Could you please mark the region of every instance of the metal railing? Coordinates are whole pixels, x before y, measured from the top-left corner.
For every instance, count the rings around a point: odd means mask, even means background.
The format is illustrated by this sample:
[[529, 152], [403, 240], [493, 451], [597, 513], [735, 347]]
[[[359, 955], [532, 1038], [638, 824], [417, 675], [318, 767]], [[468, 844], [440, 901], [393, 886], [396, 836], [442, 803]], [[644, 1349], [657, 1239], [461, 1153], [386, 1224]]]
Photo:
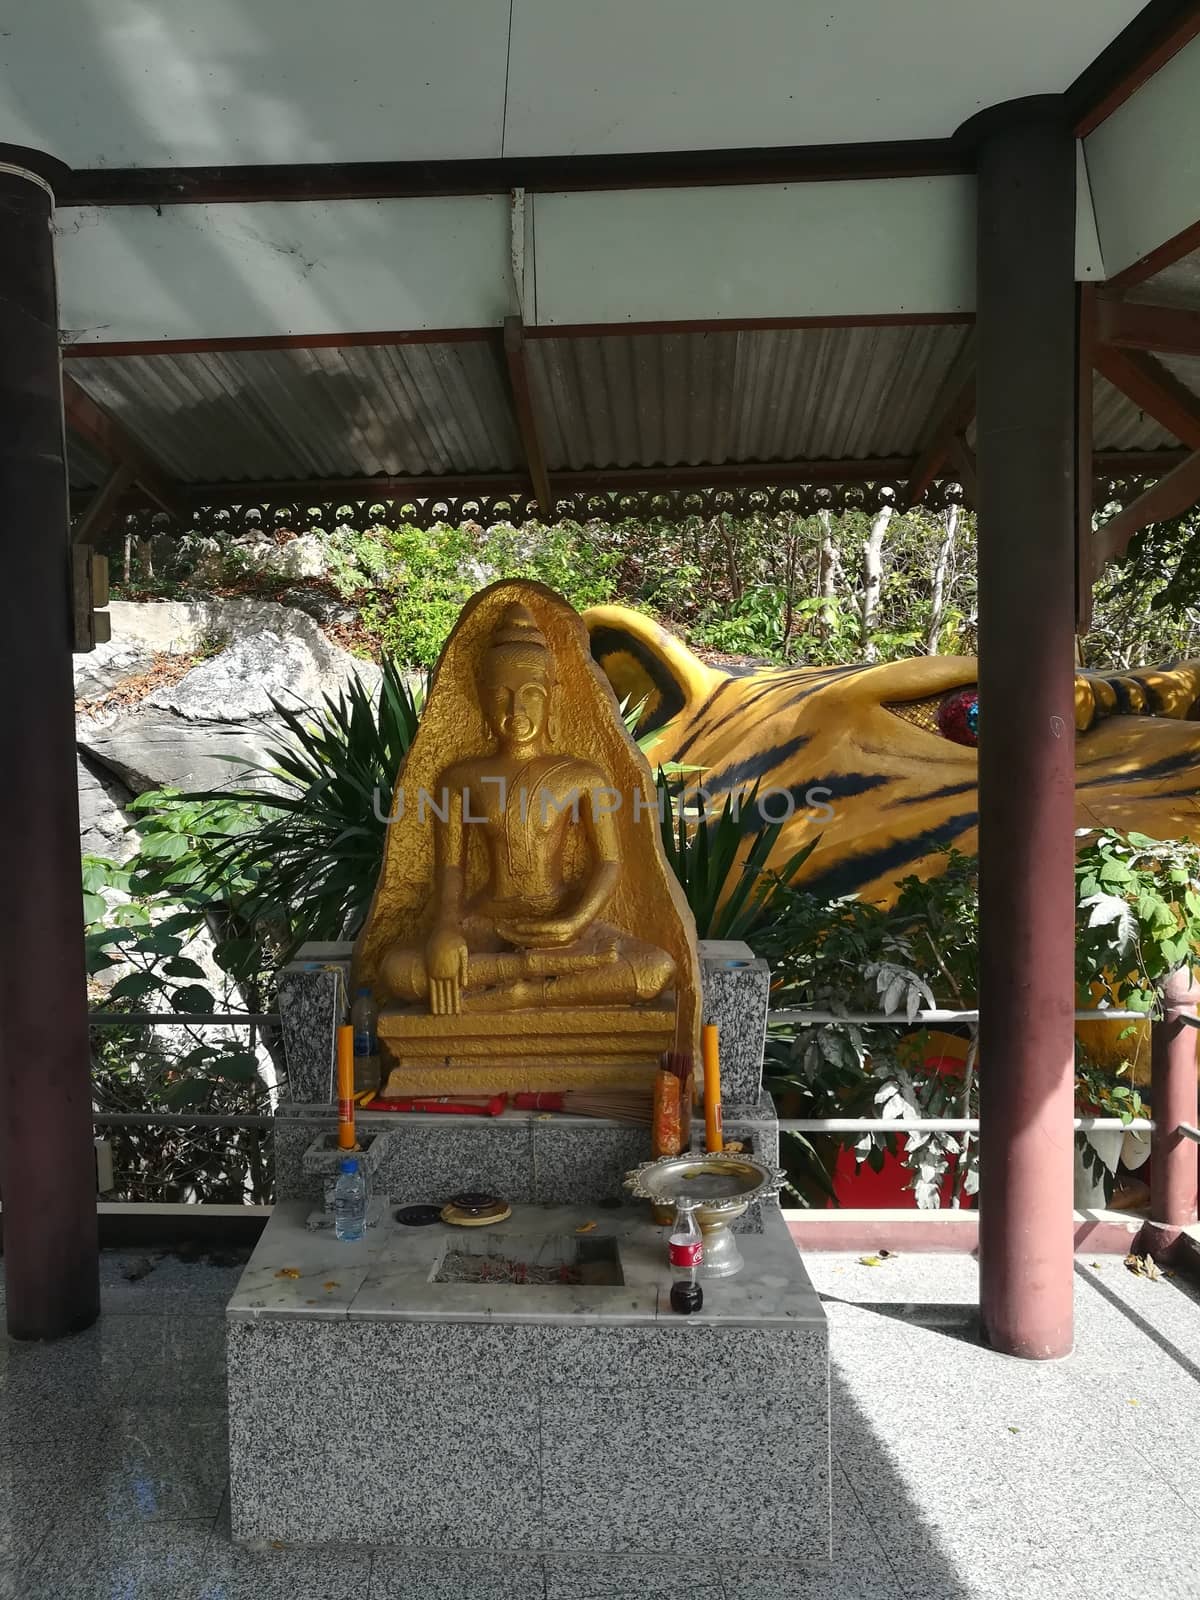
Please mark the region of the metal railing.
[[[946, 1132], [951, 1133], [978, 1133], [981, 1124], [978, 1117], [854, 1118], [779, 1118], [780, 1131], [809, 1134]], [[801, 1009], [785, 1009], [768, 1013], [768, 1026], [880, 1025], [902, 1027], [929, 1025], [978, 1023], [979, 1011], [925, 1008], [910, 1017], [905, 1013], [836, 1012]], [[177, 1013], [92, 1011], [88, 1018], [92, 1026], [268, 1026], [280, 1024], [279, 1013]], [[274, 1119], [265, 1116], [168, 1113], [101, 1113], [92, 1118], [95, 1127], [121, 1127], [272, 1128]], [[1075, 1131], [1152, 1133], [1155, 1129], [1153, 1118], [1074, 1117]], [[1145, 1012], [1101, 1008], [1076, 1010], [1075, 1021], [1149, 1021]], [[1181, 1123], [1177, 1132], [1200, 1144], [1200, 1130]]]
[[[261, 1012], [186, 1013], [147, 1012], [112, 1012], [93, 1010], [88, 1013], [89, 1026], [172, 1027], [203, 1026], [247, 1026], [253, 1028], [280, 1026], [279, 1013]], [[218, 1128], [270, 1130], [274, 1125], [273, 1117], [258, 1115], [183, 1113], [95, 1113], [92, 1120], [94, 1128], [149, 1127], [214, 1129]]]
[[[926, 1025], [979, 1023], [978, 1009], [925, 1008], [910, 1016], [906, 1013], [833, 1012], [810, 1009], [786, 1009], [768, 1012], [768, 1026], [793, 1026], [879, 1025], [905, 1028]], [[823, 1118], [779, 1118], [780, 1131], [809, 1134], [942, 1132], [976, 1134], [981, 1126], [978, 1117], [850, 1118], [827, 1117]], [[1150, 1133], [1156, 1130], [1153, 1118], [1075, 1117], [1072, 1124], [1076, 1131]], [[1075, 1021], [1149, 1021], [1146, 1012], [1105, 1008], [1080, 1009], [1074, 1013]], [[1194, 1133], [1182, 1124], [1178, 1131], [1200, 1142], [1200, 1130]]]

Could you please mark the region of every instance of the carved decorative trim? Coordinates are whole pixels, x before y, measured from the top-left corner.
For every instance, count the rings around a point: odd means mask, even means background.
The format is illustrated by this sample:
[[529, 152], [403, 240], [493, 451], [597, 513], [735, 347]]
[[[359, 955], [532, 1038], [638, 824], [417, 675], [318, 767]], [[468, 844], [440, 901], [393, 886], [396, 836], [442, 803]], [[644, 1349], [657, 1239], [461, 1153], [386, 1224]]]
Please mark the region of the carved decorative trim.
[[[479, 494], [440, 497], [363, 499], [313, 506], [294, 500], [248, 500], [244, 503], [195, 509], [182, 526], [162, 512], [143, 510], [129, 514], [131, 529], [141, 538], [156, 532], [184, 532], [219, 538], [349, 526], [361, 531], [375, 525], [405, 523], [427, 529], [439, 523], [522, 524], [543, 519], [541, 509], [533, 495]], [[874, 513], [888, 506], [903, 510], [905, 479], [768, 487], [737, 485], [708, 489], [684, 488], [581, 492], [557, 496], [555, 519], [612, 525], [625, 520], [659, 519], [676, 522], [692, 517], [789, 515], [804, 518], [822, 511]], [[1157, 473], [1097, 478], [1095, 489], [1096, 508], [1129, 504], [1157, 479]], [[931, 485], [918, 504], [933, 513], [970, 502], [962, 483], [941, 479]]]
[[[542, 519], [543, 514], [535, 497], [511, 495], [466, 495], [441, 498], [363, 500], [310, 507], [298, 502], [267, 501], [203, 508], [192, 513], [183, 529], [161, 513], [135, 512], [130, 519], [141, 537], [156, 531], [183, 531], [214, 537], [230, 536], [350, 526], [361, 531], [373, 525], [405, 522], [425, 529], [440, 523], [521, 524]], [[737, 486], [709, 489], [598, 491], [557, 497], [555, 519], [613, 524], [626, 520], [683, 520], [693, 516], [709, 519], [723, 513], [736, 516], [811, 516], [820, 511], [873, 513], [886, 506], [903, 507], [904, 481], [865, 483], [796, 485], [775, 488]], [[921, 504], [934, 511], [964, 502], [963, 487], [950, 481], [933, 484]]]

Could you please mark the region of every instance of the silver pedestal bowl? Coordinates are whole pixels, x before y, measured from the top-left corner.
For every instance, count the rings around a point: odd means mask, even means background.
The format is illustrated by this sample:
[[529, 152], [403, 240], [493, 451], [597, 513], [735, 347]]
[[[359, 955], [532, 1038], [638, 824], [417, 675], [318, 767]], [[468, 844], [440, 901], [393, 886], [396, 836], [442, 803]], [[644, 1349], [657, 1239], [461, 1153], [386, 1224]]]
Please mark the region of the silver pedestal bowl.
[[674, 1208], [682, 1198], [697, 1201], [697, 1219], [703, 1234], [703, 1254], [699, 1277], [707, 1279], [728, 1277], [739, 1271], [744, 1262], [729, 1224], [744, 1214], [751, 1203], [776, 1196], [784, 1184], [784, 1173], [742, 1153], [691, 1153], [644, 1162], [627, 1174], [624, 1183], [634, 1196], [651, 1201], [657, 1207]]

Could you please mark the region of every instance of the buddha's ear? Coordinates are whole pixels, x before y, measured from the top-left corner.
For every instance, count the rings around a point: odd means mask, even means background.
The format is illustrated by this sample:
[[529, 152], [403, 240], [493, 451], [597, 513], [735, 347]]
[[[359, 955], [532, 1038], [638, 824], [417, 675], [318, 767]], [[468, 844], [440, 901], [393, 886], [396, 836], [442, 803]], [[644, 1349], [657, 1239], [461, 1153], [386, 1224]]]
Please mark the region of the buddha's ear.
[[560, 692], [557, 684], [552, 684], [549, 690], [547, 698], [547, 711], [545, 729], [545, 739], [551, 745], [558, 745], [561, 729], [559, 712]]

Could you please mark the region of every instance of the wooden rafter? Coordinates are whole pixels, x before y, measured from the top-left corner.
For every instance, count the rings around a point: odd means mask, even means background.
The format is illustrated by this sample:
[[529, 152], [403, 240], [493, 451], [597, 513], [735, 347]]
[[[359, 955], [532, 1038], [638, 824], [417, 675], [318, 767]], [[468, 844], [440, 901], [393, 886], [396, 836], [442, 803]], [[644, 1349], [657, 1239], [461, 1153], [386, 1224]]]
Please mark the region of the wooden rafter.
[[1097, 301], [1097, 332], [1101, 343], [1119, 348], [1150, 352], [1200, 355], [1200, 311], [1132, 302], [1103, 297]]
[[154, 504], [174, 518], [182, 520], [187, 514], [182, 494], [163, 474], [125, 427], [95, 402], [74, 378], [64, 372], [62, 381], [65, 420], [68, 428], [113, 468], [124, 467], [130, 470], [131, 478]]
[[1200, 450], [1197, 450], [1136, 499], [1127, 505], [1094, 534], [1097, 571], [1106, 563], [1123, 555], [1132, 537], [1150, 524], [1179, 516], [1200, 501]]
[[961, 433], [954, 435], [947, 450], [947, 461], [962, 485], [967, 502], [972, 507], [977, 503], [978, 493], [978, 485], [975, 455], [968, 445], [965, 435]]
[[904, 500], [908, 507], [918, 503], [945, 463], [955, 437], [965, 432], [975, 414], [976, 374], [975, 336], [973, 330], [966, 339], [935, 399], [921, 432], [918, 455], [905, 489]]
[[1200, 449], [1200, 399], [1189, 390], [1156, 358], [1144, 351], [1119, 349], [1111, 345], [1098, 344], [1095, 353], [1095, 368], [1143, 411], [1192, 450]]
[[122, 498], [136, 481], [135, 468], [127, 461], [122, 461], [114, 466], [102, 486], [96, 490], [72, 527], [72, 543], [77, 545], [92, 544], [107, 528], [117, 513]]
[[504, 352], [518, 429], [533, 491], [546, 521], [553, 518], [555, 502], [532, 397], [526, 352], [525, 332], [520, 316], [505, 317], [503, 334]]

